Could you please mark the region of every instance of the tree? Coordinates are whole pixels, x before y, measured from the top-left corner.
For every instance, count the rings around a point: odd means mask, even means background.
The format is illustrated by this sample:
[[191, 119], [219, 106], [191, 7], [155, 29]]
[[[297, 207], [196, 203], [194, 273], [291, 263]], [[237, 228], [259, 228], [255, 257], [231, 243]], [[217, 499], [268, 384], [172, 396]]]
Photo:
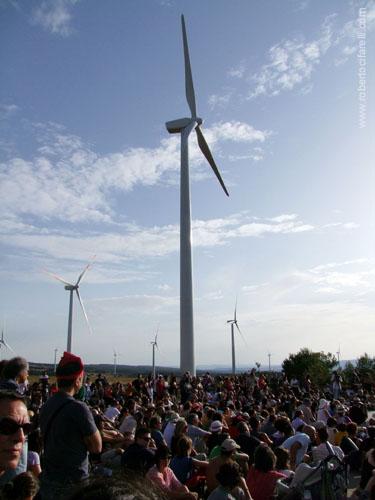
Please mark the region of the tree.
[[289, 379], [294, 377], [301, 381], [302, 381], [308, 373], [312, 383], [321, 386], [327, 383], [330, 378], [330, 372], [337, 363], [336, 358], [330, 353], [325, 354], [324, 352], [313, 352], [307, 348], [303, 348], [296, 354], [290, 354], [288, 358], [284, 360], [282, 367], [288, 378]]
[[367, 353], [365, 353], [357, 359], [355, 365], [350, 362], [347, 363], [345, 368], [343, 372], [344, 377], [347, 383], [351, 384], [360, 382], [370, 384], [374, 383], [375, 377], [375, 358], [371, 358]]

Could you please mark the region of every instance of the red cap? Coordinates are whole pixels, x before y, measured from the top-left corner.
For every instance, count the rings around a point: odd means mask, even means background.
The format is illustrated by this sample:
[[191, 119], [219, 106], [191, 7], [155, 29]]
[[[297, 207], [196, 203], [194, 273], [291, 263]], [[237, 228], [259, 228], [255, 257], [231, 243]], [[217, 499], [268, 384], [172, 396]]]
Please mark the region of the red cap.
[[76, 356], [73, 354], [65, 351], [56, 369], [56, 378], [59, 380], [73, 380], [79, 377], [83, 372], [84, 366], [82, 361], [80, 357]]

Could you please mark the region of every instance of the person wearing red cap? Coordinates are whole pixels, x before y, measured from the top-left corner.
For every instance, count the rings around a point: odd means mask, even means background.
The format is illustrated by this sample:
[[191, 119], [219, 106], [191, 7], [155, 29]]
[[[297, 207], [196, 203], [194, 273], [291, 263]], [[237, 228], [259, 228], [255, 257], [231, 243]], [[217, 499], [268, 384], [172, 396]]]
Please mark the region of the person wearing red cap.
[[88, 478], [88, 453], [100, 453], [102, 448], [102, 442], [100, 434], [95, 424], [93, 416], [86, 404], [74, 398], [82, 386], [84, 374], [84, 368], [81, 358], [65, 351], [56, 369], [58, 392], [48, 399], [41, 409], [40, 418], [40, 425], [44, 443], [44, 464], [41, 476], [41, 496], [43, 500], [55, 500], [66, 497], [72, 486]]

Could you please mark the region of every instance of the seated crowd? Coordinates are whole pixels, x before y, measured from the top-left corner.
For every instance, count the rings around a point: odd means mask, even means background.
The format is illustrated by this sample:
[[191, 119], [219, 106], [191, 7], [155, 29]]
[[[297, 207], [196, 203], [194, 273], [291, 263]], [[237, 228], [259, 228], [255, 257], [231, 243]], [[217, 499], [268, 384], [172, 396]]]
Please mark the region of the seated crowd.
[[305, 384], [293, 378], [290, 383], [282, 373], [268, 377], [253, 370], [237, 376], [192, 376], [187, 372], [180, 378], [159, 376], [155, 379], [140, 376], [125, 385], [117, 381], [110, 383], [100, 374], [92, 380], [85, 374], [82, 359], [70, 353], [64, 353], [56, 369], [56, 383], [50, 385], [47, 372], [35, 384], [28, 384], [28, 362], [20, 357], [1, 362], [0, 397], [0, 499], [34, 499], [51, 500], [148, 498], [185, 499], [205, 498], [210, 500], [233, 499], [267, 500], [301, 494], [308, 481], [321, 474], [323, 464], [331, 464], [324, 470], [352, 472], [360, 476], [360, 484], [354, 494], [354, 498], [375, 498], [375, 421], [368, 417], [367, 406], [373, 406], [373, 387], [364, 389], [359, 383], [345, 391], [327, 388], [323, 393], [311, 383]]

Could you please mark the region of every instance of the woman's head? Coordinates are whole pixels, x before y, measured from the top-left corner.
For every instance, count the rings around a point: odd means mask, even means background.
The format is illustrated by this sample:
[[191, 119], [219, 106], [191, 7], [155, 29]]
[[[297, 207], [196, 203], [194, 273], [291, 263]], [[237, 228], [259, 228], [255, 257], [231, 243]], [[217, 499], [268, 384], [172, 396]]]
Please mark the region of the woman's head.
[[356, 436], [358, 427], [356, 423], [355, 422], [351, 422], [347, 424], [346, 429], [349, 435], [354, 437]]
[[290, 459], [289, 450], [286, 449], [281, 447], [277, 447], [274, 451], [276, 458], [276, 463], [275, 468], [278, 470], [284, 470], [289, 468], [289, 461]]
[[230, 490], [236, 487], [239, 483], [241, 478], [238, 464], [235, 462], [231, 462], [221, 465], [218, 474], [217, 472], [216, 477], [221, 486], [225, 488], [229, 488]]
[[174, 434], [176, 437], [180, 436], [186, 432], [187, 428], [187, 423], [185, 419], [183, 418], [179, 418], [176, 423]]
[[178, 457], [184, 457], [189, 456], [191, 451], [192, 451], [192, 441], [189, 437], [182, 435], [184, 436], [181, 436], [177, 443], [176, 449], [176, 453]]
[[254, 456], [254, 468], [263, 472], [268, 472], [274, 469], [276, 462], [276, 457], [274, 452], [267, 446], [262, 444], [256, 448]]

